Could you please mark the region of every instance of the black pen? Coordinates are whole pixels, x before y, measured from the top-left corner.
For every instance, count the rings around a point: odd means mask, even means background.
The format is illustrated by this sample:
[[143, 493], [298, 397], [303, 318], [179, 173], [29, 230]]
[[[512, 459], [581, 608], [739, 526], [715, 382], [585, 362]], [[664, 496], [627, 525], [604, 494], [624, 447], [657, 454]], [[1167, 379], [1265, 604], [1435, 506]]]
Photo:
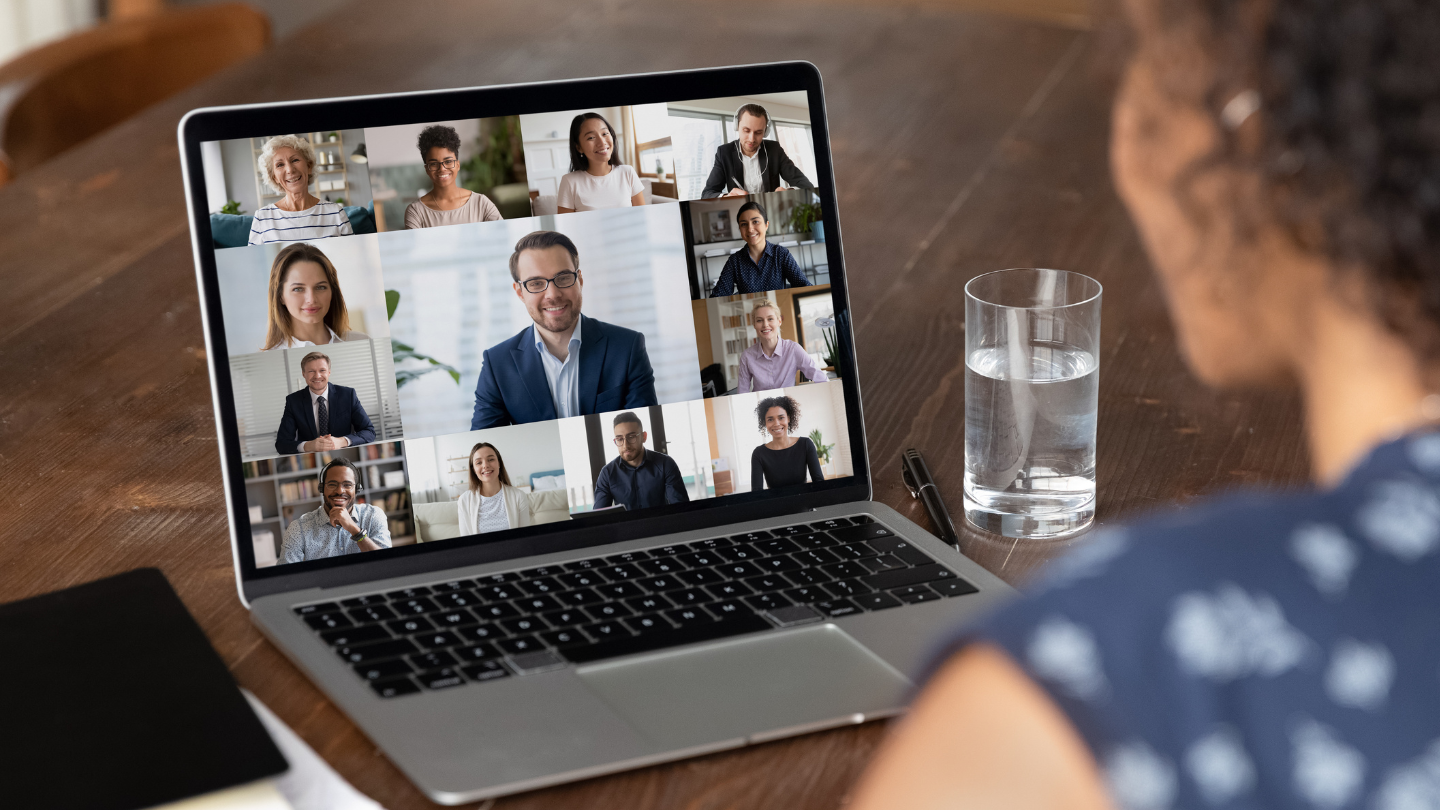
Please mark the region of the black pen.
[[914, 497], [922, 501], [931, 520], [942, 540], [959, 549], [959, 537], [951, 517], [941, 497], [922, 455], [917, 449], [906, 449], [902, 455], [902, 476], [906, 486]]

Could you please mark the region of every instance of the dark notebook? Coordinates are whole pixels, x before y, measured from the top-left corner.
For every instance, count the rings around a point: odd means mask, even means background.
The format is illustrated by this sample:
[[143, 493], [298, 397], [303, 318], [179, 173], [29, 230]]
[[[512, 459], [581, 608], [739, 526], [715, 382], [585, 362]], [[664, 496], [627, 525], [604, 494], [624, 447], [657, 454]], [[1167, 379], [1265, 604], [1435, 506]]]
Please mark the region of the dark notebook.
[[139, 570], [21, 601], [0, 605], [0, 806], [7, 808], [83, 808], [90, 810], [126, 810], [149, 807], [255, 781], [287, 770], [287, 763], [242, 695], [228, 671], [163, 575], [156, 568]]

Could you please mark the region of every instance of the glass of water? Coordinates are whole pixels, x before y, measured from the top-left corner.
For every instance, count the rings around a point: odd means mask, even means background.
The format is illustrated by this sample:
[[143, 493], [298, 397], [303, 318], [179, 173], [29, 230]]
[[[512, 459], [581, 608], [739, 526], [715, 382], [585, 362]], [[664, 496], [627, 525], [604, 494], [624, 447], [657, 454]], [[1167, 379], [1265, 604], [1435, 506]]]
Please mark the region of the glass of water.
[[966, 284], [966, 341], [964, 510], [968, 520], [982, 530], [1016, 538], [1051, 538], [1070, 534], [1088, 527], [1095, 517], [1095, 464], [1099, 342], [1102, 287], [1097, 281], [1078, 273], [1047, 269], [1008, 269], [980, 275]]

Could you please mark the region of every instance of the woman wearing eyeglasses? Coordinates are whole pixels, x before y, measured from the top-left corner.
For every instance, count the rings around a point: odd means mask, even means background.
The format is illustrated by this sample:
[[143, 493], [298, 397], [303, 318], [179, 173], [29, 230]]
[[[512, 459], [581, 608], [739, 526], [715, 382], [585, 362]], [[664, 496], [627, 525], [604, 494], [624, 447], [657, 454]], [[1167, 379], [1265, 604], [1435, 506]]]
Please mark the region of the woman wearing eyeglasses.
[[468, 473], [469, 488], [458, 498], [459, 521], [461, 537], [533, 525], [534, 519], [529, 494], [512, 486], [502, 458], [495, 446], [487, 442], [479, 442], [471, 449]]
[[413, 229], [498, 220], [503, 218], [495, 204], [483, 194], [473, 192], [458, 185], [460, 137], [453, 127], [434, 125], [422, 130], [417, 144], [433, 189], [406, 208], [404, 223], [405, 229]]

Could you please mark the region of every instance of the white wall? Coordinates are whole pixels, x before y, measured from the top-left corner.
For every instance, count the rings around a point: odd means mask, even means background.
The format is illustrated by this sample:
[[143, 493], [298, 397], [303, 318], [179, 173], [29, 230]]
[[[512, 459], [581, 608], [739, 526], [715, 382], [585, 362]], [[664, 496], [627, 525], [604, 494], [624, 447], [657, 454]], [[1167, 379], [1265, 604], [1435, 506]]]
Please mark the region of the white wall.
[[376, 168], [410, 165], [423, 165], [423, 160], [417, 148], [417, 143], [420, 132], [429, 126], [438, 125], [450, 126], [457, 130], [461, 142], [459, 158], [462, 162], [473, 156], [480, 127], [479, 119], [430, 122], [387, 127], [371, 128], [364, 130], [370, 166]]
[[533, 473], [565, 469], [559, 430], [555, 422], [543, 422], [460, 433], [406, 442], [406, 453], [411, 470], [412, 488], [415, 492], [446, 487], [446, 495], [451, 499], [458, 498], [468, 479], [465, 473], [465, 459], [476, 443], [487, 442], [497, 447], [513, 486], [528, 487]]
[[673, 109], [720, 113], [732, 116], [740, 106], [749, 103], [755, 103], [763, 106], [773, 119], [804, 123], [810, 123], [807, 93], [803, 91], [785, 92], [786, 93], [763, 94], [671, 102], [667, 106]]

